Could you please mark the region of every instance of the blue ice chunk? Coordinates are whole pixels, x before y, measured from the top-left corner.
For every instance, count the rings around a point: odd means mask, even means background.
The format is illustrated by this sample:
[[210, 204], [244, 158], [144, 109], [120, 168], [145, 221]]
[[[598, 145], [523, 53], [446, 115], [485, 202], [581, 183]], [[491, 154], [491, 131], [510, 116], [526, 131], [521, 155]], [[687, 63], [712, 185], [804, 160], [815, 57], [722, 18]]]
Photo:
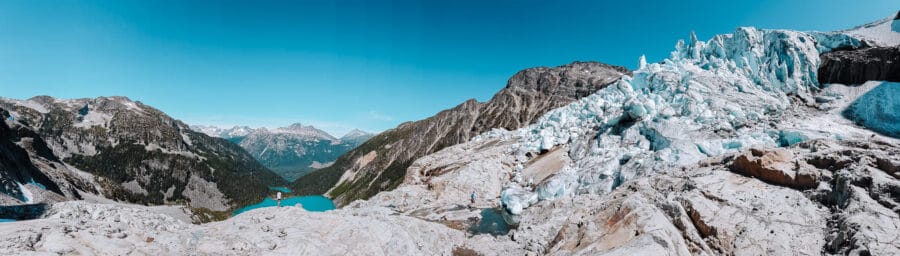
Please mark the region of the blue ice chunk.
[[654, 129], [645, 127], [640, 127], [640, 134], [644, 136], [650, 143], [650, 151], [658, 151], [667, 148], [671, 145], [671, 140], [667, 138]]
[[739, 141], [732, 141], [724, 143], [723, 142], [722, 147], [725, 149], [739, 149], [742, 147], [742, 143]]
[[861, 96], [846, 109], [842, 113], [845, 117], [857, 123], [857, 124], [882, 134], [896, 138], [900, 138], [900, 83], [885, 82]]
[[798, 143], [808, 140], [808, 138], [799, 132], [793, 131], [780, 131], [779, 133], [778, 140], [779, 146], [783, 147], [787, 146], [791, 146]]

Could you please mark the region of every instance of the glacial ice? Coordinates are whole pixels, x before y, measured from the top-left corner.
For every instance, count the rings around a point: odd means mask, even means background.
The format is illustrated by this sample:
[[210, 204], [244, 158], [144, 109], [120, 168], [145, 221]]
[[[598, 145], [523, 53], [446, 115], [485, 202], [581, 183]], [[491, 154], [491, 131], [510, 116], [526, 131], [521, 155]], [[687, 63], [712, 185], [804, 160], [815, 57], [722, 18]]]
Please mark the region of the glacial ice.
[[538, 201], [538, 196], [534, 193], [523, 188], [518, 186], [512, 186], [505, 189], [501, 194], [501, 202], [503, 203], [503, 207], [511, 214], [520, 214], [524, 209]]
[[718, 35], [707, 41], [699, 41], [693, 33], [689, 42], [679, 41], [670, 57], [659, 63], [647, 63], [643, 56], [640, 60], [640, 68], [630, 76], [626, 76], [617, 83], [569, 105], [549, 112], [533, 125], [512, 132], [494, 131], [480, 135], [485, 138], [516, 136], [522, 138], [514, 154], [523, 155], [527, 152], [541, 152], [568, 143], [570, 148], [578, 148], [577, 142], [581, 136], [592, 136], [590, 150], [572, 150], [571, 156], [575, 161], [568, 169], [570, 175], [557, 175], [534, 188], [531, 193], [527, 184], [512, 184], [503, 191], [501, 202], [515, 215], [536, 201], [555, 198], [574, 193], [607, 193], [626, 180], [666, 167], [689, 164], [708, 157], [741, 150], [755, 146], [787, 146], [809, 139], [807, 135], [794, 131], [773, 130], [766, 124], [777, 121], [790, 108], [793, 97], [813, 102], [813, 93], [820, 90], [816, 75], [820, 53], [839, 48], [860, 46], [860, 41], [846, 34], [781, 30], [766, 30], [743, 26], [731, 34]]
[[843, 115], [861, 125], [877, 132], [896, 138], [900, 138], [900, 83], [888, 82], [879, 82], [881, 84], [861, 96], [844, 111]]
[[18, 198], [21, 200], [26, 203], [32, 203], [34, 197], [31, 191], [25, 185], [21, 183], [16, 183], [18, 184], [18, 188], [21, 193], [21, 198]]

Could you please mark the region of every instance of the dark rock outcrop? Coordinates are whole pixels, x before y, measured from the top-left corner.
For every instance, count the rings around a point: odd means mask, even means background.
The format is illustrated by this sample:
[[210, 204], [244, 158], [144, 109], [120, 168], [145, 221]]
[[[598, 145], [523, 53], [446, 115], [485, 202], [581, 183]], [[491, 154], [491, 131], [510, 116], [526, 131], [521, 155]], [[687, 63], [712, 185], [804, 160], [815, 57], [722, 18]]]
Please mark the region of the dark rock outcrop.
[[48, 204], [27, 204], [23, 205], [5, 206], [0, 206], [0, 219], [25, 220], [29, 220], [38, 218], [45, 213], [48, 207]]
[[423, 120], [404, 123], [396, 128], [383, 132], [337, 159], [334, 165], [309, 174], [291, 184], [291, 188], [300, 194], [323, 194], [331, 190], [327, 195], [334, 199], [337, 205], [344, 205], [355, 200], [368, 198], [381, 191], [394, 189], [403, 181], [407, 169], [414, 160], [447, 147], [467, 141], [477, 135], [495, 128], [511, 130], [530, 124], [548, 111], [573, 102], [611, 84], [628, 72], [625, 68], [594, 62], [575, 62], [570, 64], [553, 68], [542, 67], [523, 70], [514, 75], [508, 82], [507, 86], [486, 103], [479, 103], [473, 99]]
[[29, 200], [25, 198], [25, 194], [20, 188], [19, 184], [30, 184], [28, 183], [40, 184], [50, 191], [61, 194], [60, 188], [35, 166], [30, 159], [28, 152], [17, 144], [26, 141], [34, 148], [44, 149], [38, 151], [44, 158], [54, 162], [56, 158], [42, 140], [35, 134], [29, 130], [10, 127], [7, 123], [10, 118], [8, 111], [0, 108], [0, 117], [5, 121], [0, 121], [0, 193], [6, 194], [23, 202]]
[[879, 47], [829, 52], [821, 55], [821, 63], [818, 70], [818, 81], [822, 84], [828, 83], [855, 84], [859, 84], [869, 81], [887, 81], [900, 82], [900, 46], [893, 47]]

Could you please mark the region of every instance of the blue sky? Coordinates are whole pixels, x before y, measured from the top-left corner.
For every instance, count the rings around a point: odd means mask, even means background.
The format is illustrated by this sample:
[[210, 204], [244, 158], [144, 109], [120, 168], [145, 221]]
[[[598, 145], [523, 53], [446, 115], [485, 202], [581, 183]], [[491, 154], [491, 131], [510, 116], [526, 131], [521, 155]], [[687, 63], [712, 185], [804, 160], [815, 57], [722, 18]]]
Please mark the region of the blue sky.
[[676, 41], [695, 31], [702, 40], [741, 26], [825, 31], [847, 28], [892, 15], [900, 6], [900, 0], [684, 1], [355, 1], [36, 1], [0, 0], [0, 97], [27, 98], [38, 95], [72, 98], [122, 95], [157, 108], [190, 124], [220, 125], [282, 126], [297, 122], [312, 124], [338, 136], [355, 127], [375, 132], [391, 128], [402, 122], [421, 119], [473, 97], [483, 102], [505, 86], [507, 79], [517, 71], [528, 67], [561, 65], [576, 60], [593, 60], [635, 68], [639, 55], [646, 54], [649, 61], [658, 61], [669, 55]]

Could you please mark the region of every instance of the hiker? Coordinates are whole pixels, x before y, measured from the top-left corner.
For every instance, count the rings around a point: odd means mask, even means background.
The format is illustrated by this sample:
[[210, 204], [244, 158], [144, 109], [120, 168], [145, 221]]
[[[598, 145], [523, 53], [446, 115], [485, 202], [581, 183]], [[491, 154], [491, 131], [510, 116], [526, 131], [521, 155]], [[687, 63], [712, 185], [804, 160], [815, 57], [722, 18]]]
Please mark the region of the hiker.
[[281, 207], [282, 194], [280, 191], [276, 193], [277, 206], [280, 207]]
[[471, 203], [474, 204], [475, 202], [476, 197], [475, 192], [476, 191], [472, 191], [471, 196]]

